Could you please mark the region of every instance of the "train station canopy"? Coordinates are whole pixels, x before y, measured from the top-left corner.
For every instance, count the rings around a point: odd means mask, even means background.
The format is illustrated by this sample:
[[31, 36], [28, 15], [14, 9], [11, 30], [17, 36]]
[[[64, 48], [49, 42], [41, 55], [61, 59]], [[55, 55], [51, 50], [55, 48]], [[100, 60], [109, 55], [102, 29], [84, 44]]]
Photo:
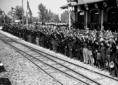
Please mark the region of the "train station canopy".
[[69, 7], [67, 6], [79, 6], [80, 5], [93, 3], [98, 2], [105, 1], [103, 0], [78, 0], [78, 4], [77, 2], [73, 2], [73, 1], [68, 3], [68, 4], [62, 6], [61, 8], [64, 9]]
[[93, 3], [103, 1], [105, 0], [78, 0], [78, 5], [86, 4]]

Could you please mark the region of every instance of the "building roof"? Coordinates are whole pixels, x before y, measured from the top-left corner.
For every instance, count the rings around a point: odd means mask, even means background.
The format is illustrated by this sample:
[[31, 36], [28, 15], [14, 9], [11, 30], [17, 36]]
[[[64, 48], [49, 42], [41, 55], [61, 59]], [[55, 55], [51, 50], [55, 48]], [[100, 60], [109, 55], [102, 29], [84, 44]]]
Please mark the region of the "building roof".
[[66, 4], [61, 7], [62, 9], [67, 8], [69, 7], [67, 6], [77, 6], [79, 4], [76, 2], [71, 2], [67, 4]]
[[84, 4], [93, 3], [103, 1], [105, 0], [78, 0], [78, 5]]
[[63, 9], [68, 8], [69, 4], [71, 6], [75, 6], [80, 5], [92, 3], [104, 1], [105, 0], [78, 0], [78, 3], [74, 2], [71, 2], [61, 7]]

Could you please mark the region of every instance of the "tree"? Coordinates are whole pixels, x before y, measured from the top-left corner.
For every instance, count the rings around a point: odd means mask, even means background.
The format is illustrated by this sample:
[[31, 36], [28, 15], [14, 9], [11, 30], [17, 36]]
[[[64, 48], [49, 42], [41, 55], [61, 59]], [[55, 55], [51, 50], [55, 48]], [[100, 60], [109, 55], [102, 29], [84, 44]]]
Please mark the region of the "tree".
[[38, 22], [38, 20], [39, 22], [38, 17], [32, 17], [32, 21], [34, 22]]
[[11, 20], [6, 14], [4, 18], [5, 18], [5, 23], [10, 23], [11, 21]]
[[59, 21], [59, 16], [58, 15], [54, 15], [54, 22], [59, 22], [60, 20]]
[[[65, 23], [69, 23], [69, 15], [68, 11], [64, 11], [61, 15], [61, 22]], [[71, 11], [71, 22], [72, 24], [75, 23], [75, 16], [74, 11]]]
[[0, 9], [0, 25], [3, 25], [5, 23], [9, 23], [10, 22], [10, 18], [6, 15], [4, 11]]
[[0, 15], [2, 15], [2, 11], [3, 12], [1, 8], [0, 10]]
[[11, 9], [10, 12], [9, 10], [7, 15], [11, 18], [13, 18], [13, 14]]
[[15, 14], [16, 19], [22, 20], [23, 14], [23, 10], [21, 6], [16, 6], [15, 11], [16, 9]]
[[64, 11], [61, 15], [61, 22], [64, 23], [69, 23], [69, 16], [67, 15], [69, 15], [68, 12], [69, 11]]
[[24, 19], [25, 16], [23, 14], [24, 12], [21, 6], [17, 6], [14, 8], [12, 7], [10, 11], [8, 13], [9, 17], [12, 18], [12, 22], [13, 21], [17, 19], [20, 20]]
[[59, 22], [59, 16], [53, 13], [49, 10], [48, 13], [49, 18], [49, 22]]
[[3, 15], [2, 14], [3, 12], [0, 8], [0, 27], [3, 23]]
[[59, 22], [59, 16], [55, 14], [52, 12], [50, 11], [52, 10], [47, 10], [45, 6], [42, 4], [40, 4], [38, 8], [39, 10], [39, 14], [40, 20], [42, 23], [49, 22]]
[[48, 11], [45, 6], [41, 3], [38, 8], [39, 10], [39, 14], [40, 20], [42, 23], [46, 23], [44, 22], [48, 21], [49, 17], [48, 15]]

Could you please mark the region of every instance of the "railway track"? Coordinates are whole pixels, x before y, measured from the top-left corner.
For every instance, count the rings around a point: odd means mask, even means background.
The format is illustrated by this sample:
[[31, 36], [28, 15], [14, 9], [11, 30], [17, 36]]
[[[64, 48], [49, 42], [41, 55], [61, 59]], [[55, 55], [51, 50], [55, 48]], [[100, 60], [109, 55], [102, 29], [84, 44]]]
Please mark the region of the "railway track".
[[[41, 59], [39, 55], [41, 54], [37, 53], [39, 54], [34, 53], [33, 54], [31, 50], [30, 53], [32, 54], [29, 54], [29, 50], [24, 51], [16, 47], [15, 45], [19, 43], [16, 42], [11, 40], [7, 38], [6, 40], [2, 38], [1, 40], [5, 43], [12, 47], [14, 49], [19, 53], [22, 55], [34, 64], [40, 68], [44, 70], [42, 71], [46, 71], [44, 72], [48, 73], [48, 75], [52, 76], [55, 80], [61, 83], [61, 85], [66, 85], [62, 83], [55, 78], [53, 77], [53, 73], [56, 73], [57, 71], [61, 73], [62, 74], [63, 74], [72, 79], [76, 80], [79, 84], [80, 85], [100, 85], [95, 83], [98, 83], [96, 82], [95, 82], [83, 77], [83, 79], [79, 78], [81, 77], [78, 78], [69, 73], [65, 72], [65, 70], [59, 69], [62, 67], [58, 68], [60, 67], [55, 67], [58, 65], [55, 63], [56, 66], [52, 66], [54, 65], [54, 61], [53, 63], [52, 60], [50, 64], [48, 60], [48, 64], [46, 59], [45, 63], [43, 58], [43, 60], [41, 60], [42, 58]], [[53, 68], [54, 72], [50, 72], [50, 70], [52, 70]], [[48, 71], [47, 68], [45, 68], [45, 66], [48, 67]], [[20, 45], [21, 49], [22, 47]], [[32, 55], [36, 54], [35, 55], [35, 56]], [[37, 54], [38, 58], [36, 56]], [[66, 69], [66, 67], [63, 68]], [[18, 45], [17, 46], [19, 47]]]
[[[38, 67], [44, 71], [45, 73], [49, 75], [58, 82], [62, 85], [64, 85], [63, 83], [58, 80], [58, 79], [53, 76], [56, 72], [59, 72], [79, 82], [79, 85], [105, 85], [107, 84], [103, 84], [105, 83], [101, 81], [105, 81], [108, 82], [106, 81], [117, 82], [118, 84], [118, 79], [113, 78], [109, 76], [107, 76], [105, 75], [91, 70], [76, 64], [74, 64], [70, 62], [54, 56], [52, 55], [41, 51], [28, 46], [22, 43], [20, 43], [14, 40], [7, 38], [6, 41], [3, 37], [1, 40], [5, 42], [5, 43], [10, 45], [10, 46], [16, 50], [26, 58], [36, 65]], [[23, 49], [24, 47], [24, 51]]]

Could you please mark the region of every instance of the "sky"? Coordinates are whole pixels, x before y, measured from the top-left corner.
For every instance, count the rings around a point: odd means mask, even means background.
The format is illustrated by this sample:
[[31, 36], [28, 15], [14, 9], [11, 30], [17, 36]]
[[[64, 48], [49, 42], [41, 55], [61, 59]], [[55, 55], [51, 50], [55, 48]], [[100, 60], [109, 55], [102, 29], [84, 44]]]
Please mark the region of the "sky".
[[[62, 6], [66, 4], [67, 2], [67, 0], [28, 0], [29, 2], [29, 4], [33, 14], [33, 16], [37, 17], [38, 15], [38, 6], [41, 2], [45, 7], [46, 5], [46, 8], [51, 10], [53, 13], [58, 14], [60, 15], [64, 10], [60, 8]], [[9, 13], [7, 12], [11, 10], [11, 7], [17, 7], [15, 6], [20, 5], [21, 7], [22, 3], [22, 0], [0, 0], [0, 8], [4, 11], [5, 11], [6, 14]], [[25, 10], [26, 12], [27, 4], [27, 0], [23, 0], [24, 11]]]

